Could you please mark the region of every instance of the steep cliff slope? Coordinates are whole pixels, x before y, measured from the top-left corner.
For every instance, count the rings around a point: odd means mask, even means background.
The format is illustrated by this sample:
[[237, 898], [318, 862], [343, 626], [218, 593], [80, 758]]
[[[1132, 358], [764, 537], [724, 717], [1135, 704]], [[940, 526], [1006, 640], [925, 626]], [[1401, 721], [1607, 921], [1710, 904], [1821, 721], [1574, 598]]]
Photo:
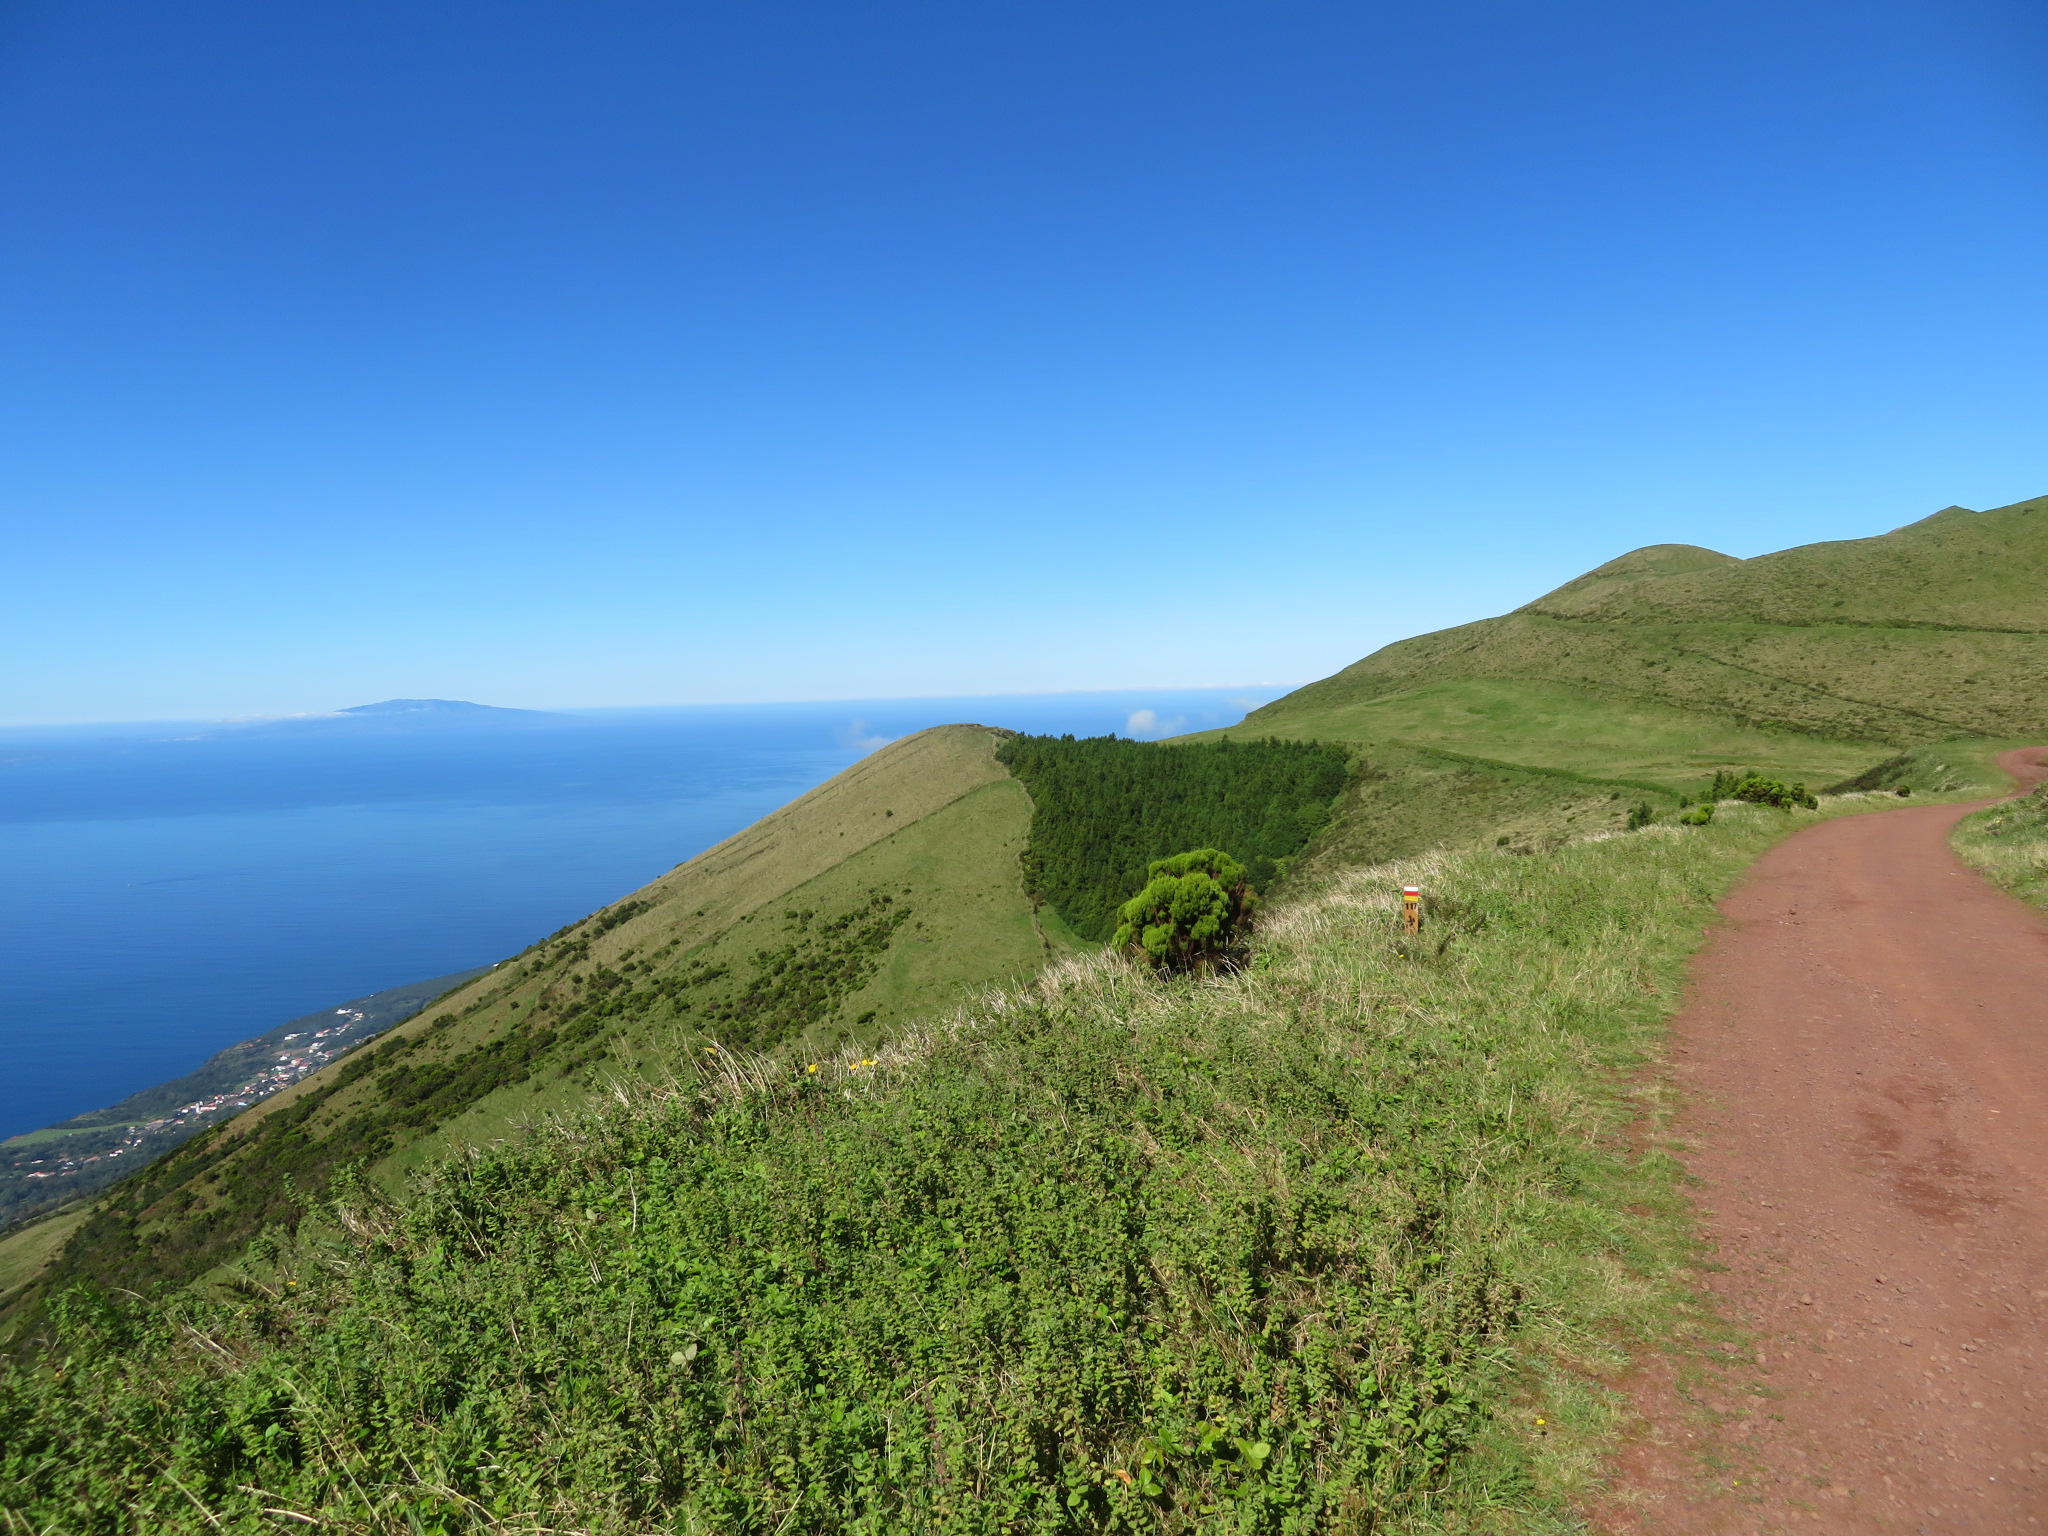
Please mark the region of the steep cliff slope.
[[1065, 941], [1032, 910], [1018, 875], [1032, 810], [1026, 792], [994, 758], [1000, 732], [962, 724], [930, 730], [895, 743], [627, 898], [546, 939], [365, 1048], [186, 1145], [118, 1187], [87, 1217], [40, 1277], [45, 1288], [78, 1276], [141, 1290], [189, 1281], [234, 1255], [269, 1226], [288, 1225], [350, 1164], [394, 1188], [407, 1168], [586, 1102], [611, 1077], [665, 1072], [708, 1037], [759, 1049], [824, 1051], [848, 1039], [873, 1038], [907, 1015], [936, 1010], [989, 983], [1030, 973]]

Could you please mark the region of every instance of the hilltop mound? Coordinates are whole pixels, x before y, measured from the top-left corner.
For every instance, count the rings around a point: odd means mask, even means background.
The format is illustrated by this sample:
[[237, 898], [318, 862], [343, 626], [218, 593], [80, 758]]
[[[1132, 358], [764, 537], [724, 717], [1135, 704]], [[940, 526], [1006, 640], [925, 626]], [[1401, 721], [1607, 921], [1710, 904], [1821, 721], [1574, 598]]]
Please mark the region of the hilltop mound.
[[2039, 634], [2048, 627], [2048, 497], [1980, 514], [1956, 506], [1878, 537], [1807, 545], [1742, 561], [1721, 557], [1711, 565], [1658, 569], [1655, 580], [1586, 588], [1591, 579], [1653, 550], [1637, 552], [1530, 603], [1518, 612], [1568, 619], [1620, 622], [1721, 620], [1792, 626], [1915, 627]]
[[1982, 513], [1954, 507], [1880, 537], [1809, 545], [1743, 561], [1682, 544], [1651, 546], [1614, 560], [1507, 615], [1396, 643], [1251, 714], [1237, 733], [1441, 744], [1523, 764], [1638, 776], [1682, 787], [1716, 765], [1746, 763], [1821, 779], [1845, 772], [1884, 750], [1962, 736], [2015, 737], [2048, 724], [2048, 497]]

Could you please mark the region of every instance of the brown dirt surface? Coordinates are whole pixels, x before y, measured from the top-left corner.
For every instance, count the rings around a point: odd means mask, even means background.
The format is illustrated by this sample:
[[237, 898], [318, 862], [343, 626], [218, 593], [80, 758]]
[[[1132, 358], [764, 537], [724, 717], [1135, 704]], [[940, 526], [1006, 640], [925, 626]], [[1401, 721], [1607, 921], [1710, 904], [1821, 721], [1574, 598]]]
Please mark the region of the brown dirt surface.
[[[2048, 919], [1973, 874], [1946, 845], [1949, 829], [1974, 806], [1931, 805], [1824, 821], [1766, 854], [1721, 907], [1729, 923], [1708, 937], [1671, 1038], [1671, 1078], [1680, 1098], [1674, 1128], [1710, 1257], [1701, 1283], [1740, 1343], [1699, 1342], [1650, 1363], [1630, 1385], [1642, 1430], [1621, 1456], [1612, 1498], [1590, 1514], [1594, 1528], [1621, 1536], [1753, 1536], [1782, 1532], [2034, 1533], [2048, 1526]], [[1999, 759], [2023, 783], [2048, 775], [2041, 748]]]

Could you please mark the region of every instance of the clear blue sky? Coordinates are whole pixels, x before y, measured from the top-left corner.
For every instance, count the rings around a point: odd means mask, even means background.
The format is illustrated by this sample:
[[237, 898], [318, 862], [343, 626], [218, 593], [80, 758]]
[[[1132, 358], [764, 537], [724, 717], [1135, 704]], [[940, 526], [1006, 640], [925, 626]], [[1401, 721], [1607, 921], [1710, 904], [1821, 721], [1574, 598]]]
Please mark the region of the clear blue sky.
[[525, 3], [46, 0], [0, 8], [0, 645], [0, 721], [166, 718], [316, 710], [411, 694], [537, 707], [1309, 680], [1391, 639], [1502, 610], [1630, 546], [1686, 540], [1744, 555], [2047, 492], [2048, 18], [2022, 0], [1087, 3]]

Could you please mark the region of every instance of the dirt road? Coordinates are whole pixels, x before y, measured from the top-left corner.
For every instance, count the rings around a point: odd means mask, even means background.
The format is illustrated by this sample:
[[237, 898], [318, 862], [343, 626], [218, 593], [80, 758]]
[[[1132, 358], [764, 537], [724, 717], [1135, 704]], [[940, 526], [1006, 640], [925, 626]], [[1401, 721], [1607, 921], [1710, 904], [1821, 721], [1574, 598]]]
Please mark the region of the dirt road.
[[[1677, 1125], [1705, 1233], [1724, 1267], [1707, 1280], [1723, 1314], [1754, 1339], [1686, 1390], [1666, 1365], [1635, 1385], [1648, 1429], [1623, 1459], [1620, 1501], [1595, 1512], [1595, 1529], [1658, 1536], [1780, 1532], [2048, 1532], [2048, 919], [1977, 878], [1946, 846], [1947, 831], [1972, 807], [1926, 806], [1822, 822], [1772, 850], [1721, 908], [1732, 922], [1713, 936], [1694, 967], [1692, 997], [1673, 1025], [1673, 1077], [1684, 1099]], [[2043, 776], [2041, 748], [2000, 759], [2027, 782]]]

